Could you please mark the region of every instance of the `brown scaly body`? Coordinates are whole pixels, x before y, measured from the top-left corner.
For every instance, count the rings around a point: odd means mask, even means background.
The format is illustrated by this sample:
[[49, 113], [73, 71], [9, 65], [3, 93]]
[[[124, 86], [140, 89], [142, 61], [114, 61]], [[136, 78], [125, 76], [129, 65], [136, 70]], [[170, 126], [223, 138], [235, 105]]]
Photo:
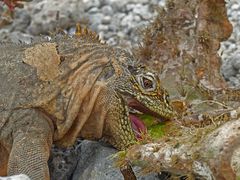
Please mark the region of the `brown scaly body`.
[[173, 112], [168, 102], [167, 92], [161, 86], [158, 76], [146, 68], [138, 64], [131, 54], [120, 48], [113, 48], [99, 41], [95, 34], [87, 30], [83, 30], [78, 26], [75, 37], [69, 37], [65, 35], [57, 35], [49, 41], [44, 40], [28, 45], [24, 44], [18, 45], [7, 43], [0, 46], [0, 169], [0, 175], [27, 174], [32, 179], [49, 179], [49, 175], [47, 163], [52, 142], [65, 147], [73, 144], [77, 137], [81, 137], [96, 140], [103, 138], [118, 149], [125, 149], [136, 141], [133, 125], [129, 117], [129, 107], [167, 119], [173, 117]]

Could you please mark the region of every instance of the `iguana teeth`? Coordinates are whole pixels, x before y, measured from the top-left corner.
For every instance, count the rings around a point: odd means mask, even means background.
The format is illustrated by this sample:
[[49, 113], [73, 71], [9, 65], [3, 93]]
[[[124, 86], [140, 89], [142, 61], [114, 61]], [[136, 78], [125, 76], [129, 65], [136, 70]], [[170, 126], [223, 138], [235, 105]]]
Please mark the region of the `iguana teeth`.
[[131, 107], [129, 107], [129, 112], [133, 114], [143, 114], [143, 113]]

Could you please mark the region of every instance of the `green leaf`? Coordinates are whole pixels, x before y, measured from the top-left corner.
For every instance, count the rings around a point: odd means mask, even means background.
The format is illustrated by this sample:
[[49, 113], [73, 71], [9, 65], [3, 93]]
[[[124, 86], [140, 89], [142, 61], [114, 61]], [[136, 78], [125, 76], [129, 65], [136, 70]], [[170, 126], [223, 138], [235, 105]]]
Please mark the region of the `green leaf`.
[[148, 130], [148, 134], [154, 139], [158, 139], [162, 137], [164, 134], [164, 130], [165, 124], [164, 122], [160, 122], [158, 121], [153, 117], [149, 115], [143, 114], [145, 115], [141, 115], [140, 118], [144, 123]]

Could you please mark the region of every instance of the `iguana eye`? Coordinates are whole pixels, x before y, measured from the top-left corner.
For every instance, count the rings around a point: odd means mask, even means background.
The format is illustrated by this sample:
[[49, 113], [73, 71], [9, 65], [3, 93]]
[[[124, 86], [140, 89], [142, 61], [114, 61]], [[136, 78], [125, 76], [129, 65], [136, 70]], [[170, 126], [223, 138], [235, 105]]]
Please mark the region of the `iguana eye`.
[[143, 76], [142, 80], [144, 88], [147, 89], [153, 88], [153, 82], [150, 80], [144, 77]]
[[138, 81], [142, 88], [147, 91], [154, 91], [156, 88], [156, 84], [154, 80], [154, 77], [150, 75], [139, 75], [138, 77]]

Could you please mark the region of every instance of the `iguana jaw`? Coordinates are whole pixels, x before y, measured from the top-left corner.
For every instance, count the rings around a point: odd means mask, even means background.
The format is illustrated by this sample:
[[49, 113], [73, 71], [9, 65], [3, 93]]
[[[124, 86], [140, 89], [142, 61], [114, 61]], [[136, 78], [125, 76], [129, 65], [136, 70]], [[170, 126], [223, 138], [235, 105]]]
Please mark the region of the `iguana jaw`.
[[[141, 139], [143, 134], [145, 134], [147, 133], [147, 129], [144, 123], [138, 116], [138, 114], [143, 113], [143, 114], [147, 114], [157, 118], [161, 120], [160, 121], [166, 120], [168, 119], [162, 116], [157, 113], [150, 110], [146, 107], [140, 103], [140, 102], [133, 98], [128, 98], [127, 103], [128, 101], [129, 113], [129, 118], [130, 118], [133, 130], [137, 139]], [[136, 113], [135, 111], [136, 109]]]
[[161, 115], [157, 113], [152, 111], [146, 107], [141, 103], [137, 100], [133, 98], [129, 99], [128, 100], [128, 107], [130, 107], [130, 109], [134, 109], [143, 113], [143, 114], [147, 114], [152, 116], [158, 118], [160, 122], [161, 121], [168, 120], [168, 118]]

